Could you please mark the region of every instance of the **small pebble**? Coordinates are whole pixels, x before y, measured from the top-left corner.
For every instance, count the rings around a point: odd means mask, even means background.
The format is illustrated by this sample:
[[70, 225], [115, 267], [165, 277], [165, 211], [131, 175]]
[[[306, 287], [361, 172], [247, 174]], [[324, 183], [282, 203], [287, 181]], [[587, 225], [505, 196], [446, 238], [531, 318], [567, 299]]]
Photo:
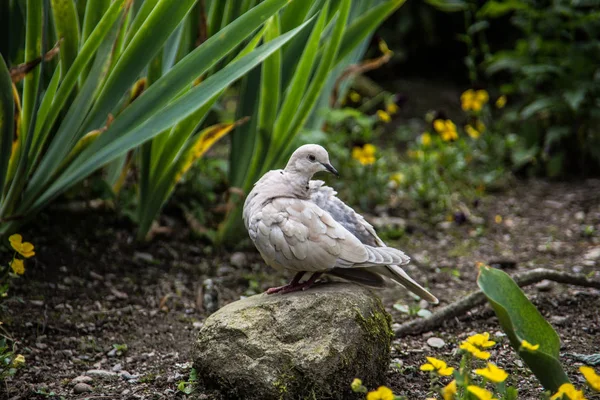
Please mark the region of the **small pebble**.
[[115, 364], [112, 368], [113, 373], [114, 372], [118, 372], [122, 370], [122, 365], [119, 363]]
[[202, 328], [203, 324], [202, 322], [198, 321], [194, 321], [193, 323], [193, 327], [197, 329], [198, 329]]
[[550, 291], [553, 288], [554, 284], [552, 281], [548, 280], [544, 280], [536, 284], [536, 289], [541, 292], [546, 292]]
[[71, 380], [70, 384], [85, 383], [89, 383], [93, 382], [93, 378], [90, 377], [85, 375], [80, 375]]
[[92, 386], [82, 382], [81, 382], [79, 383], [78, 383], [74, 386], [73, 391], [75, 394], [79, 394], [88, 392], [92, 392], [93, 390]]
[[115, 357], [117, 353], [117, 349], [115, 348], [114, 348], [110, 350], [107, 354], [108, 357]]
[[94, 370], [90, 370], [86, 372], [86, 375], [94, 377], [94, 376], [104, 378], [111, 378], [116, 376], [115, 372], [104, 370], [96, 369]]
[[230, 261], [231, 265], [237, 268], [241, 268], [247, 265], [247, 258], [245, 254], [241, 252], [236, 252], [231, 255]]
[[435, 337], [432, 337], [427, 340], [427, 344], [431, 347], [436, 348], [441, 348], [445, 346], [445, 343], [443, 339]]

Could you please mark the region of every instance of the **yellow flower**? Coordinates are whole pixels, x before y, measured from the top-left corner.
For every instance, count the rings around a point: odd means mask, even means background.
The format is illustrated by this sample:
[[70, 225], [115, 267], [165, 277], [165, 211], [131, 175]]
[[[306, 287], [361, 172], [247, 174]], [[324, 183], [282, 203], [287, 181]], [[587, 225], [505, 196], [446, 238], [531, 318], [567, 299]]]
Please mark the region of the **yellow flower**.
[[25, 359], [23, 355], [19, 354], [14, 358], [13, 362], [12, 360], [12, 365], [16, 367], [20, 366], [24, 364], [25, 364]]
[[29, 242], [22, 242], [22, 236], [19, 234], [14, 234], [9, 237], [9, 241], [13, 249], [26, 258], [29, 258], [35, 255], [34, 248], [33, 244]]
[[25, 271], [24, 264], [23, 260], [15, 258], [14, 258], [11, 263], [10, 265], [15, 274], [22, 275], [23, 275]]
[[467, 390], [481, 400], [496, 400], [493, 396], [493, 394], [489, 391], [480, 387], [473, 385], [468, 385]]
[[428, 363], [421, 365], [420, 368], [421, 371], [435, 371], [438, 375], [445, 376], [449, 376], [453, 374], [454, 368], [452, 367], [448, 367], [444, 361], [431, 357], [427, 357]]
[[358, 161], [363, 165], [368, 165], [373, 164], [376, 160], [375, 155], [376, 151], [376, 147], [371, 144], [366, 144], [362, 147], [357, 146], [353, 148], [352, 153], [352, 157]]
[[386, 111], [382, 110], [377, 110], [377, 112], [376, 113], [380, 120], [386, 123], [388, 123], [391, 121], [391, 117]]
[[397, 105], [395, 103], [392, 102], [388, 104], [387, 103], [386, 110], [389, 114], [395, 114], [397, 113], [399, 109]]
[[480, 348], [487, 348], [492, 347], [497, 343], [494, 341], [489, 340], [489, 333], [487, 332], [482, 333], [484, 334], [476, 334], [469, 337], [465, 341], [469, 343]]
[[534, 345], [529, 342], [525, 340], [522, 340], [521, 345], [521, 349], [524, 349], [532, 352], [538, 350], [540, 346], [541, 345], [537, 344]]
[[498, 215], [497, 214], [494, 218], [495, 223], [499, 224], [502, 223], [503, 219], [502, 216]]
[[369, 392], [367, 395], [367, 400], [392, 400], [394, 399], [394, 395], [391, 389], [388, 388], [384, 386], [380, 386], [376, 391]]
[[475, 369], [475, 373], [495, 383], [499, 383], [505, 381], [508, 376], [507, 372], [493, 364], [488, 362], [486, 368], [482, 369]]
[[423, 159], [425, 154], [422, 150], [412, 151], [414, 150], [410, 150], [406, 153], [408, 154], [409, 158], [416, 159]]
[[483, 351], [478, 348], [467, 342], [462, 342], [460, 346], [460, 349], [468, 351], [470, 353], [477, 358], [484, 360], [488, 360], [491, 355], [489, 352]]
[[452, 400], [454, 399], [457, 392], [457, 384], [456, 380], [453, 380], [447, 385], [442, 389], [441, 393], [444, 399], [445, 400]]
[[432, 141], [431, 135], [429, 132], [425, 132], [421, 135], [420, 139], [421, 143], [424, 147], [426, 147], [430, 146]]
[[487, 360], [492, 355], [488, 352], [482, 350], [493, 346], [497, 343], [496, 342], [489, 340], [489, 333], [486, 332], [482, 334], [476, 334], [471, 336], [461, 343], [460, 349], [467, 351], [477, 358], [484, 360]]
[[596, 374], [593, 368], [587, 366], [583, 366], [579, 368], [579, 370], [584, 376], [589, 386], [594, 390], [600, 392], [600, 375]]
[[559, 388], [558, 392], [551, 397], [551, 400], [561, 399], [565, 398], [562, 396], [566, 395], [569, 400], [585, 400], [583, 392], [575, 389], [575, 387], [570, 383], [563, 383]]
[[506, 105], [507, 99], [508, 98], [504, 95], [502, 95], [496, 100], [495, 105], [498, 109], [502, 109]]
[[398, 172], [391, 175], [390, 180], [394, 182], [398, 185], [400, 185], [405, 180], [405, 176], [403, 173], [399, 172]]
[[474, 128], [470, 125], [466, 125], [465, 127], [465, 131], [470, 137], [474, 139], [478, 139], [481, 134], [478, 130]]
[[452, 141], [458, 139], [458, 133], [457, 135], [456, 125], [450, 120], [444, 120], [438, 119], [433, 122], [434, 128], [440, 135], [444, 141]]
[[350, 90], [349, 96], [352, 102], [358, 103], [361, 99], [361, 95], [357, 92], [353, 90], [351, 92]]
[[468, 111], [471, 110], [475, 112], [479, 112], [488, 101], [489, 97], [488, 92], [484, 90], [480, 90], [474, 91], [473, 89], [469, 89], [461, 95], [461, 106], [464, 111]]

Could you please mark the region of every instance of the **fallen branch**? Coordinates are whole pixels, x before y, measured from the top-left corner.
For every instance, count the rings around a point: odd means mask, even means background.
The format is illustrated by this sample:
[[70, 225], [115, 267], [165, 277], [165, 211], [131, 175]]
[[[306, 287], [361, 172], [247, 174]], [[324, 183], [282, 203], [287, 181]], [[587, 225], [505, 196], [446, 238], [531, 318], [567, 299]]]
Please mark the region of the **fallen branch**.
[[[414, 320], [401, 324], [395, 331], [395, 337], [401, 337], [409, 335], [414, 335], [430, 331], [441, 326], [446, 321], [464, 314], [476, 307], [486, 303], [486, 298], [482, 291], [479, 290], [470, 294], [464, 298], [439, 309], [427, 318], [423, 319]], [[542, 268], [532, 270], [517, 274], [513, 278], [517, 285], [521, 287], [527, 286], [544, 280], [548, 280], [556, 282], [600, 289], [600, 280], [596, 279], [591, 279], [582, 274], [576, 274], [548, 269]]]

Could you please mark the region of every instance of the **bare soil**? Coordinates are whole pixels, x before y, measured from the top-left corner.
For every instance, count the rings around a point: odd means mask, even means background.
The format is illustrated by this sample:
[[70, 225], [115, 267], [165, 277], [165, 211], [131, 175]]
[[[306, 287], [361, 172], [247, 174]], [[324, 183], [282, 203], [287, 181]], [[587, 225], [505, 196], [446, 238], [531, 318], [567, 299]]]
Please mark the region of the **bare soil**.
[[[247, 250], [233, 254], [218, 252], [194, 237], [182, 222], [173, 217], [161, 221], [171, 229], [148, 243], [140, 244], [134, 241], [134, 226], [112, 212], [87, 209], [78, 212], [55, 208], [39, 217], [22, 235], [36, 245], [36, 257], [27, 263], [25, 276], [18, 281], [0, 310], [0, 318], [7, 333], [16, 340], [18, 352], [25, 355], [27, 365], [0, 387], [0, 398], [17, 399], [69, 398], [160, 399], [186, 397], [177, 387], [178, 382], [188, 380], [191, 364], [191, 350], [194, 339], [213, 302], [219, 306], [284, 282], [288, 277], [279, 275], [264, 265], [255, 251]], [[421, 282], [425, 282], [445, 305], [476, 289], [476, 262], [496, 263], [511, 275], [537, 266], [599, 275], [600, 259], [589, 258], [589, 251], [600, 246], [600, 181], [589, 181], [570, 184], [535, 181], [523, 182], [506, 192], [485, 197], [470, 211], [484, 221], [476, 224], [449, 222], [433, 226], [418, 212], [404, 214], [408, 232], [391, 244], [406, 251], [415, 260], [408, 272]], [[430, 392], [428, 376], [418, 369], [428, 355], [444, 359], [454, 367], [458, 364], [457, 344], [469, 334], [488, 331], [500, 341], [492, 351], [491, 360], [511, 373], [509, 384], [516, 386], [522, 399], [539, 399], [543, 390], [510, 348], [491, 309], [485, 306], [445, 324], [440, 330], [394, 340], [389, 374], [381, 377], [380, 385], [386, 383], [399, 395], [412, 399], [440, 396]], [[600, 291], [546, 282], [524, 290], [558, 332], [562, 340], [563, 363], [574, 383], [584, 384], [576, 369], [582, 364], [570, 355], [600, 353]], [[400, 288], [380, 292], [395, 324], [414, 318], [394, 309], [394, 303], [415, 305], [419, 303]], [[93, 393], [75, 394], [72, 379], [84, 375], [92, 376]], [[189, 398], [220, 398], [199, 386]], [[446, 344], [441, 348], [430, 348], [426, 342], [429, 337], [440, 337]], [[202, 293], [203, 282], [211, 278], [216, 290]], [[104, 378], [89, 370], [101, 370]], [[9, 258], [9, 253], [0, 253], [2, 259]]]

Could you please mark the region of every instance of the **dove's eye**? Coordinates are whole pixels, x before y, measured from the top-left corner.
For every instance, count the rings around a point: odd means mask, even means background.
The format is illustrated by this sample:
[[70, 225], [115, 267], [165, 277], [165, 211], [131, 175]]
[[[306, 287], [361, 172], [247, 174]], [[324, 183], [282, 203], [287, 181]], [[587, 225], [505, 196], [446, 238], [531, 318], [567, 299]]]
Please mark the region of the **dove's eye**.
[[308, 159], [312, 162], [316, 161], [316, 157], [314, 155], [310, 154], [308, 157]]

